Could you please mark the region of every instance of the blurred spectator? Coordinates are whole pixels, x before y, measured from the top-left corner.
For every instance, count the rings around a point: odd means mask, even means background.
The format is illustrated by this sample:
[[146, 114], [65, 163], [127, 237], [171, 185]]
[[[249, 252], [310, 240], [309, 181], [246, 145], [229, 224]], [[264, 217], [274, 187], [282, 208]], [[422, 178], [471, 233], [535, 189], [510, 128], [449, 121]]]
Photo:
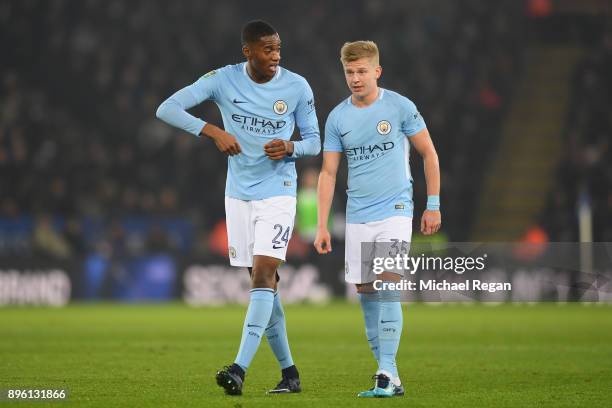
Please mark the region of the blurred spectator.
[[164, 230], [158, 225], [154, 224], [148, 232], [146, 246], [147, 252], [158, 253], [167, 252], [170, 247], [167, 236]]
[[527, 13], [529, 17], [536, 18], [546, 17], [550, 15], [552, 11], [552, 0], [527, 0], [526, 5], [527, 3]]
[[51, 218], [47, 215], [41, 215], [37, 217], [33, 235], [34, 248], [36, 252], [43, 256], [48, 256], [60, 259], [66, 259], [70, 257], [71, 251], [68, 241], [53, 228]]
[[87, 247], [83, 236], [83, 232], [81, 222], [76, 217], [72, 217], [66, 220], [64, 231], [64, 237], [72, 250], [74, 254], [80, 255], [84, 255], [87, 251]]
[[224, 257], [228, 256], [228, 241], [226, 225], [225, 219], [221, 219], [216, 223], [211, 232], [208, 240], [209, 244], [209, 248], [211, 253], [218, 256]]
[[317, 198], [318, 170], [314, 168], [310, 167], [303, 170], [301, 174], [301, 185], [297, 193], [297, 212], [296, 216], [297, 220], [296, 226], [297, 231], [302, 238], [307, 241], [314, 241], [317, 229]]
[[515, 246], [513, 251], [515, 258], [524, 261], [533, 261], [545, 253], [549, 239], [548, 235], [542, 227], [538, 225], [532, 225], [521, 238], [516, 246]]

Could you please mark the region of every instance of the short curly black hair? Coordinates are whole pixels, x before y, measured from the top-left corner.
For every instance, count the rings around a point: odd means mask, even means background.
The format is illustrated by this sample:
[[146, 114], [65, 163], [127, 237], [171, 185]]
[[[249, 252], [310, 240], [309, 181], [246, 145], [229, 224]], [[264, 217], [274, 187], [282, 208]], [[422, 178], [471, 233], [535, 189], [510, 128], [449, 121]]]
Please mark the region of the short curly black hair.
[[243, 27], [242, 32], [242, 44], [244, 45], [251, 44], [258, 41], [262, 37], [276, 34], [278, 32], [270, 24], [264, 21], [260, 20], [254, 20], [249, 22]]

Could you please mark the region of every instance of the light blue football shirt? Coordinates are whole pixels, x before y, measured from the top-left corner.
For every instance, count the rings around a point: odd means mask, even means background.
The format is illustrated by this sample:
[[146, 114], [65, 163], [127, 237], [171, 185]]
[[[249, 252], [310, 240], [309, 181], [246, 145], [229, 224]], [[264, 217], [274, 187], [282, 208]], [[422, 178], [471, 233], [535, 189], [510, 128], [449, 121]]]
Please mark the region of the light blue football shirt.
[[[295, 158], [318, 155], [321, 147], [320, 137], [312, 90], [304, 78], [279, 66], [274, 77], [266, 83], [258, 84], [247, 75], [246, 62], [223, 67], [205, 74], [193, 84], [181, 89], [161, 104], [157, 111], [157, 117], [174, 126], [198, 136], [206, 122], [185, 112], [190, 108], [206, 100], [212, 100], [217, 104], [221, 112], [225, 131], [235, 136], [242, 149], [240, 154], [228, 157], [228, 170], [225, 195], [244, 200], [258, 200], [281, 195], [295, 196], [297, 180]], [[289, 140], [297, 124], [302, 140], [294, 142], [293, 156], [277, 161], [270, 160], [264, 153], [264, 145], [274, 139]]]
[[353, 105], [350, 96], [334, 108], [328, 117], [325, 128], [324, 151], [345, 153], [348, 162], [347, 223], [364, 223], [382, 220], [394, 216], [413, 216], [412, 181], [409, 164], [410, 144], [408, 138], [426, 128], [426, 124], [413, 102], [395, 92], [380, 88], [378, 98], [369, 106], [360, 108]]

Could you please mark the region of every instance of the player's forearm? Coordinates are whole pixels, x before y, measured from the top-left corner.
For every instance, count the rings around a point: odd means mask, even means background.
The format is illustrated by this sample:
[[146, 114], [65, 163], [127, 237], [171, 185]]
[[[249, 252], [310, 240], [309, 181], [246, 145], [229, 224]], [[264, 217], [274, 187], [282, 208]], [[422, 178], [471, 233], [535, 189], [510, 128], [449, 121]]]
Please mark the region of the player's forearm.
[[425, 179], [426, 179], [427, 193], [428, 196], [439, 196], [440, 192], [440, 174], [438, 156], [435, 150], [427, 152], [427, 154], [423, 156]]
[[312, 133], [302, 134], [303, 140], [293, 142], [293, 153], [290, 157], [297, 158], [311, 156], [315, 156], [319, 154], [321, 149], [321, 145], [320, 138], [318, 131], [313, 131]]
[[318, 211], [318, 228], [327, 227], [329, 216], [334, 194], [336, 178], [333, 176], [324, 172], [321, 172], [319, 178], [317, 195]]
[[201, 129], [199, 133], [200, 135], [208, 137], [212, 139], [214, 139], [218, 137], [221, 137], [225, 132], [225, 131], [217, 126], [214, 125], [209, 123], [205, 123], [205, 124]]
[[198, 103], [198, 102], [188, 89], [185, 88], [178, 91], [162, 103], [158, 108], [156, 112], [156, 117], [173, 126], [195, 135], [199, 136], [201, 131], [207, 123], [185, 111]]

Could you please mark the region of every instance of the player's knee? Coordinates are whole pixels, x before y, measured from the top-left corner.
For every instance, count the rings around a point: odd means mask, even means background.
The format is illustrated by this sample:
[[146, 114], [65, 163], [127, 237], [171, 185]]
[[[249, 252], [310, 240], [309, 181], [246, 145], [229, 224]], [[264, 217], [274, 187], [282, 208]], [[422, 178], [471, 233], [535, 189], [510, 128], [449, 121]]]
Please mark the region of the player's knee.
[[254, 274], [252, 278], [252, 287], [255, 288], [268, 288], [273, 289], [274, 287], [274, 280], [269, 278], [269, 277], [256, 274]]
[[278, 259], [265, 256], [255, 256], [251, 275], [253, 287], [262, 287], [275, 289], [277, 280], [277, 271], [280, 261]]
[[373, 283], [366, 283], [364, 284], [356, 284], [356, 288], [358, 293], [370, 293], [374, 292], [374, 288], [372, 284]]
[[390, 272], [383, 272], [380, 277], [381, 280], [387, 282], [400, 282], [402, 277], [402, 276], [396, 273]]
[[264, 267], [253, 268], [252, 279], [252, 286], [255, 288], [274, 288], [276, 283], [276, 269], [272, 269]]

